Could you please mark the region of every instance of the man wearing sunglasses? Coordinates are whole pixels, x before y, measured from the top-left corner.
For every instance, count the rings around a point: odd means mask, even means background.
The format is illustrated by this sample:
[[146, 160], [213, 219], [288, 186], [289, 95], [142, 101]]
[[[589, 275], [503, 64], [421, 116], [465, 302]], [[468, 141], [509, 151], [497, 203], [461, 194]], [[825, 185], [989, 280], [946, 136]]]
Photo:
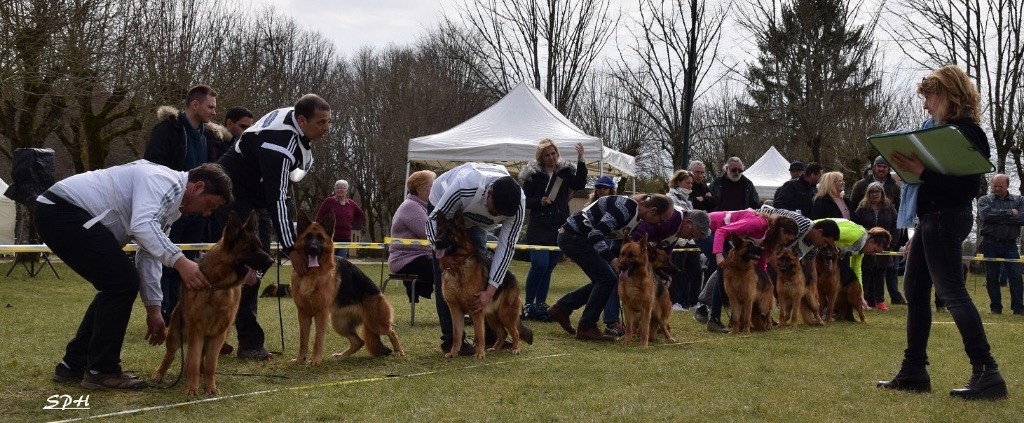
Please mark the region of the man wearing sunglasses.
[[713, 181], [710, 187], [711, 195], [718, 203], [714, 211], [731, 211], [747, 209], [759, 209], [760, 203], [756, 190], [752, 181], [742, 175], [745, 168], [742, 160], [737, 157], [730, 157], [723, 167], [723, 175]]

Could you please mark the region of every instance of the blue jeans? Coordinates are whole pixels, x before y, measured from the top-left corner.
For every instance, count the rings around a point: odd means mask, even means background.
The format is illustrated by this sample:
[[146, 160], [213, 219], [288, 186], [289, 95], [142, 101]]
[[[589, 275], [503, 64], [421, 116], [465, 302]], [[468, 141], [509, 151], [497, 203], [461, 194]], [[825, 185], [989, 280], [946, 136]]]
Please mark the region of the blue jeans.
[[[992, 312], [1001, 312], [1002, 308], [1000, 284], [1000, 277], [1004, 270], [1008, 282], [1010, 294], [1010, 306], [1013, 312], [1024, 311], [1024, 283], [1022, 283], [1021, 264], [1014, 262], [985, 262], [986, 274], [986, 287], [991, 301], [990, 308]], [[981, 245], [981, 250], [986, 258], [1020, 259], [1019, 250], [1015, 240], [1002, 241], [985, 239]]]
[[[168, 237], [173, 243], [198, 243], [203, 241], [204, 235], [209, 219], [203, 216], [186, 215], [181, 217], [171, 225]], [[169, 267], [163, 267], [163, 272], [161, 276], [161, 288], [163, 295], [161, 310], [165, 323], [169, 322], [171, 313], [179, 302], [181, 279], [180, 275], [176, 269]], [[200, 251], [183, 251], [184, 256], [193, 261], [197, 259]]]
[[619, 321], [621, 309], [620, 299], [617, 290], [617, 281], [608, 297], [608, 299], [603, 309], [603, 321], [607, 324], [613, 323]]
[[958, 208], [920, 215], [917, 230], [910, 244], [904, 283], [905, 296], [908, 303], [907, 328], [907, 346], [904, 352], [903, 368], [923, 368], [928, 364], [926, 351], [932, 322], [931, 289], [934, 284], [937, 296], [948, 310], [960, 333], [964, 347], [972, 365], [994, 365], [995, 361], [990, 352], [990, 348], [979, 312], [972, 301], [966, 288], [962, 264], [962, 244], [973, 225], [972, 210], [968, 208]]
[[578, 323], [580, 328], [596, 328], [599, 316], [608, 303], [610, 295], [615, 289], [618, 278], [610, 263], [603, 258], [594, 250], [593, 245], [586, 237], [572, 232], [564, 232], [558, 234], [558, 244], [564, 254], [575, 262], [590, 279], [588, 283], [573, 291], [568, 293], [557, 301], [558, 306], [570, 313], [581, 307], [585, 307]]
[[[347, 248], [336, 248], [334, 251], [334, 256], [341, 258], [345, 258], [345, 259], [349, 258], [349, 249]], [[351, 242], [351, 239], [340, 239], [335, 242]]]
[[525, 295], [525, 304], [546, 303], [547, 295], [549, 291], [552, 273], [562, 256], [562, 251], [544, 251], [532, 250], [530, 254], [531, 267], [526, 280]]

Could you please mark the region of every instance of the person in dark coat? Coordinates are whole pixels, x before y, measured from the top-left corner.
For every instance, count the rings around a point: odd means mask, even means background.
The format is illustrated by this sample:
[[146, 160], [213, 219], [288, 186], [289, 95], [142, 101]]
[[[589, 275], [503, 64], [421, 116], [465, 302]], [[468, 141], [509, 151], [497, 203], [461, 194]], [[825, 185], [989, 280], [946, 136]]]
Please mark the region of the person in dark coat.
[[743, 162], [737, 157], [730, 157], [723, 167], [723, 175], [713, 181], [710, 187], [711, 196], [717, 199], [718, 204], [715, 211], [731, 211], [747, 209], [756, 209], [760, 207], [760, 202], [753, 182], [741, 174], [745, 168]]
[[843, 197], [842, 194], [845, 187], [845, 183], [841, 172], [827, 172], [822, 177], [819, 186], [819, 190], [814, 199], [809, 217], [814, 220], [825, 218], [840, 218], [852, 220], [853, 212], [856, 210], [848, 198]]
[[[205, 85], [196, 85], [189, 90], [185, 99], [185, 110], [179, 110], [170, 106], [160, 106], [157, 111], [158, 122], [152, 130], [143, 159], [179, 172], [187, 171], [204, 163], [213, 162], [224, 152], [223, 143], [231, 141], [231, 135], [225, 128], [211, 121], [216, 114], [216, 91]], [[184, 216], [173, 223], [168, 237], [174, 244], [207, 242], [207, 228], [210, 218], [200, 215]], [[179, 299], [181, 277], [175, 269], [165, 266], [161, 278], [163, 297], [161, 311], [166, 324]], [[199, 251], [185, 251], [185, 257], [195, 261], [199, 255]]]
[[[579, 190], [585, 188], [587, 180], [587, 169], [583, 157], [584, 151], [581, 143], [576, 143], [577, 161], [575, 165], [560, 158], [558, 147], [549, 139], [544, 139], [538, 144], [535, 161], [530, 163], [519, 175], [526, 199], [526, 207], [530, 212], [526, 234], [526, 244], [534, 245], [557, 246], [558, 229], [570, 215], [568, 204], [571, 190]], [[531, 267], [526, 280], [524, 318], [534, 320], [547, 320], [547, 307], [546, 300], [549, 289], [552, 272], [562, 256], [561, 250], [530, 250]]]
[[[874, 181], [866, 189], [866, 193], [855, 213], [853, 221], [866, 228], [882, 227], [891, 233], [896, 233], [896, 210], [885, 194], [883, 184]], [[885, 280], [885, 273], [894, 266], [890, 256], [880, 255], [870, 255], [863, 258], [862, 266], [864, 297], [869, 306], [880, 311], [888, 311], [888, 307], [884, 302]], [[902, 303], [902, 296], [896, 287], [889, 287], [890, 296], [893, 303]], [[898, 240], [893, 238], [891, 243], [885, 247], [885, 251], [894, 251]]]
[[805, 216], [809, 216], [811, 212], [813, 203], [813, 198], [817, 192], [817, 185], [821, 178], [823, 170], [822, 166], [816, 162], [812, 162], [805, 167], [802, 176], [786, 182], [776, 191], [774, 198], [773, 207], [798, 212]]
[[693, 176], [694, 180], [689, 199], [692, 204], [694, 209], [702, 210], [708, 212], [714, 211], [717, 204], [717, 199], [712, 197], [709, 186], [706, 181], [706, 166], [701, 160], [695, 160], [690, 162], [688, 170]]

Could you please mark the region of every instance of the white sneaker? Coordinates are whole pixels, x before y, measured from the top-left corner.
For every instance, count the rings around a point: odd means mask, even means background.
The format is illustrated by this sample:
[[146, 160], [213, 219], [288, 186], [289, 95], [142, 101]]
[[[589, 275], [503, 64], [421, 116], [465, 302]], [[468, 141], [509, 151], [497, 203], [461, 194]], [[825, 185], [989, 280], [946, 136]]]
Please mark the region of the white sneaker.
[[679, 304], [680, 303], [675, 303], [674, 305], [673, 303], [672, 310], [675, 311], [685, 311], [688, 309]]

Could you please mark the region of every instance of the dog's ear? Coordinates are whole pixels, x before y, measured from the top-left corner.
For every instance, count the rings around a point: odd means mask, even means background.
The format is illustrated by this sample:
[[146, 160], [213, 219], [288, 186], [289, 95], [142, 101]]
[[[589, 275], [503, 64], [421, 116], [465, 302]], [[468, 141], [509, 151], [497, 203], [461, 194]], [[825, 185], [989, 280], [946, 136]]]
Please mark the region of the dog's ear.
[[228, 219], [223, 232], [223, 237], [225, 244], [229, 244], [238, 238], [242, 229], [238, 214], [233, 209], [229, 214]]
[[304, 232], [306, 228], [310, 225], [311, 221], [309, 217], [303, 209], [299, 209], [297, 215], [297, 232], [300, 233]]
[[254, 210], [250, 212], [250, 213], [248, 218], [243, 226], [243, 230], [248, 231], [258, 232], [259, 222], [259, 214]]
[[328, 239], [333, 240], [336, 218], [335, 213], [326, 213], [318, 222], [323, 228], [326, 231]]

